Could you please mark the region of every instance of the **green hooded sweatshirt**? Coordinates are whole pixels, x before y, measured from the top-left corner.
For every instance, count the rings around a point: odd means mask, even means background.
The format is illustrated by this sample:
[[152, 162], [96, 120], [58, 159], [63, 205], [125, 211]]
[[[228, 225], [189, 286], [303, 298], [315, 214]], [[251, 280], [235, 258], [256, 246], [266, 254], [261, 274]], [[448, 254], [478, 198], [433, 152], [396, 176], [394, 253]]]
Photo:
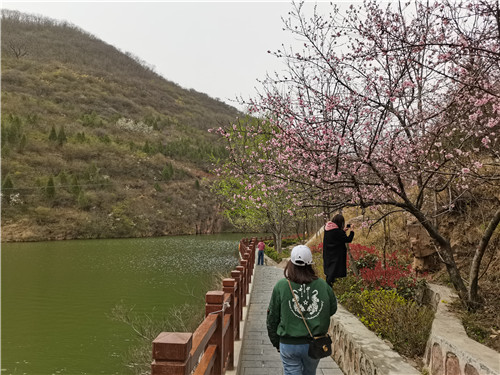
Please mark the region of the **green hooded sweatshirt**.
[[[291, 292], [287, 279], [283, 278], [277, 282], [273, 290], [267, 313], [267, 329], [270, 340], [274, 347], [279, 348], [279, 343], [282, 342], [286, 344], [304, 344], [310, 342], [310, 336], [298, 309]], [[314, 336], [320, 336], [327, 333], [330, 323], [330, 317], [337, 311], [337, 300], [331, 287], [322, 279], [317, 279], [308, 284], [299, 284], [291, 282], [294, 293], [301, 308], [302, 313], [310, 329]]]

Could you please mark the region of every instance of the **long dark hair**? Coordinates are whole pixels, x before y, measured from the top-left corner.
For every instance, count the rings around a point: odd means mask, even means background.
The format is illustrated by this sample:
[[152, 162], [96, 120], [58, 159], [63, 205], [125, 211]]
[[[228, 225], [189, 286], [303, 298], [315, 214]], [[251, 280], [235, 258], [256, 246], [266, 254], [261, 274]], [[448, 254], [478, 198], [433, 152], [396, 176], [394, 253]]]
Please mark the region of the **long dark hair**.
[[319, 278], [318, 277], [315, 271], [311, 265], [299, 266], [293, 264], [290, 259], [285, 267], [284, 274], [285, 278], [289, 279], [289, 280], [299, 284], [307, 284]]
[[332, 218], [332, 222], [336, 224], [341, 230], [343, 230], [345, 225], [345, 220], [343, 216], [344, 215], [338, 214]]

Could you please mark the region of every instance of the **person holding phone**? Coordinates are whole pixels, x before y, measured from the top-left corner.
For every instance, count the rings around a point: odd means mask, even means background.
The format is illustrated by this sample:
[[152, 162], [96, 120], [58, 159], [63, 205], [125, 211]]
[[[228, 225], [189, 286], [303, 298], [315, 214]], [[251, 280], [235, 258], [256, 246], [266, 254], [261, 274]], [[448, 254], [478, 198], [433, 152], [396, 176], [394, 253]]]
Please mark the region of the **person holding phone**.
[[[354, 234], [349, 223], [344, 229], [345, 221], [343, 215], [338, 214], [325, 224], [323, 242], [323, 265], [327, 283], [328, 283], [331, 287], [337, 278], [346, 277], [347, 273], [347, 252], [346, 243], [351, 243], [354, 237]], [[349, 236], [345, 233], [348, 229], [350, 230]]]

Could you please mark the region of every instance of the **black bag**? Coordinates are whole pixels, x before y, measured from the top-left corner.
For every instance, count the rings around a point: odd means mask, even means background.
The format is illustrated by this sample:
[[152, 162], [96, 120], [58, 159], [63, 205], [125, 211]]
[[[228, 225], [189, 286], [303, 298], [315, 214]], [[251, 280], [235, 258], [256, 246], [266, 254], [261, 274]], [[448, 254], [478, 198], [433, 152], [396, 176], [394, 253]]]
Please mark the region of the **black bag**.
[[331, 356], [332, 352], [332, 341], [329, 335], [327, 333], [325, 336], [321, 336], [313, 338], [309, 345], [308, 356], [314, 359], [318, 359], [326, 357]]

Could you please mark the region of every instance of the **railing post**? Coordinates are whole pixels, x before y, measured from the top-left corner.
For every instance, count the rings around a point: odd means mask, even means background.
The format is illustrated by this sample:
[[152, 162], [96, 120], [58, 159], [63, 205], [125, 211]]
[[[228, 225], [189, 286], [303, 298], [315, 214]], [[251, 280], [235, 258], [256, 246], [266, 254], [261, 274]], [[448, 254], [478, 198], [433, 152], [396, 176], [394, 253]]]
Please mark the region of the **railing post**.
[[192, 346], [192, 333], [161, 332], [153, 342], [153, 361], [151, 365], [151, 375], [186, 375], [191, 372], [190, 363], [190, 353]]
[[[240, 271], [240, 283], [241, 303], [241, 310], [239, 311], [243, 312], [242, 311], [243, 306], [246, 306], [246, 301], [245, 282], [245, 271], [244, 266], [240, 265], [241, 266], [237, 266], [236, 269], [239, 273]], [[241, 265], [241, 260], [240, 263]]]
[[[241, 265], [243, 269], [242, 271], [243, 279], [242, 277], [243, 282], [244, 304], [243, 306], [246, 306], [246, 294], [247, 294], [249, 290], [248, 271], [248, 262], [246, 259], [242, 259], [241, 261], [240, 259], [240, 265]], [[236, 267], [237, 269], [239, 268], [237, 267]]]
[[254, 245], [253, 244], [253, 240], [252, 240], [249, 245], [247, 250], [248, 258], [248, 266], [250, 278], [250, 283], [252, 282], [253, 270], [253, 263], [252, 256], [253, 252], [252, 249]]
[[251, 273], [253, 276], [253, 272], [255, 267], [255, 251], [257, 242], [256, 238], [252, 238], [249, 249], [250, 251], [250, 265]]
[[247, 250], [247, 251], [244, 255], [244, 260], [246, 260], [246, 270], [247, 288], [247, 292], [249, 292], [249, 285], [252, 281], [251, 264], [251, 254], [249, 250]]
[[235, 340], [240, 340], [240, 324], [239, 324], [242, 319], [242, 305], [243, 301], [242, 296], [241, 273], [242, 272], [235, 270], [237, 271], [231, 271], [231, 277], [236, 281], [236, 285], [237, 289], [235, 293], [235, 296], [237, 300], [237, 303], [235, 311], [235, 331], [236, 329], [235, 336]]
[[228, 312], [224, 312], [230, 314], [231, 318], [228, 330], [230, 334], [226, 334], [227, 340], [227, 346], [226, 350], [229, 354], [228, 358], [227, 367], [228, 370], [234, 370], [234, 344], [236, 333], [236, 327], [239, 326], [239, 320], [237, 320], [237, 307], [235, 304], [235, 297], [236, 282], [233, 278], [223, 279], [223, 292], [231, 294], [231, 300]]
[[206, 310], [205, 317], [212, 313], [217, 314], [217, 327], [208, 343], [210, 345], [216, 345], [216, 356], [212, 372], [213, 375], [223, 375], [224, 360], [223, 356], [225, 352], [224, 351], [223, 329], [224, 315], [223, 307], [224, 297], [224, 291], [208, 291], [205, 298], [206, 304]]

